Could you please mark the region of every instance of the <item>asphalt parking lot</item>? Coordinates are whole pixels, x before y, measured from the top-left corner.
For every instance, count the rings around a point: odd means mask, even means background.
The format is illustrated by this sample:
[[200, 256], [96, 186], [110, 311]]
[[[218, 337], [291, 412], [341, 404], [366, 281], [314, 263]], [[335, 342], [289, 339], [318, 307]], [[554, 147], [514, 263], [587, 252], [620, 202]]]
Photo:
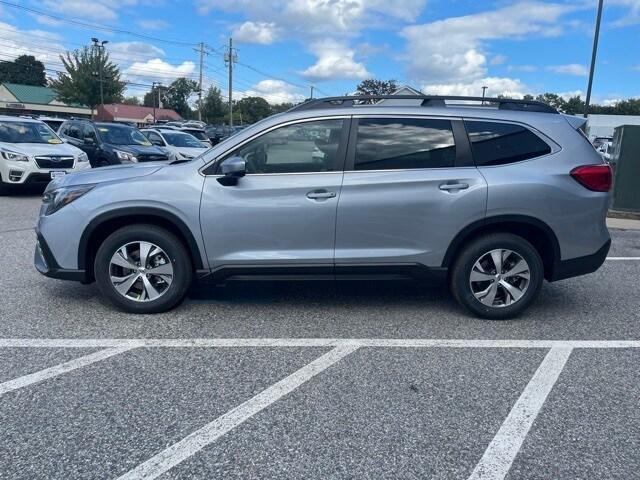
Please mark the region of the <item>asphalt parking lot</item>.
[[42, 278], [33, 268], [34, 226], [40, 200], [39, 195], [0, 196], [0, 403], [0, 478], [269, 478], [591, 479], [639, 478], [640, 452], [640, 230], [612, 230], [612, 256], [596, 274], [544, 286], [539, 301], [519, 320], [496, 322], [478, 320], [463, 313], [442, 287], [429, 288], [405, 283], [355, 284], [237, 284], [192, 297], [174, 311], [152, 317], [118, 313], [102, 300], [94, 287]]

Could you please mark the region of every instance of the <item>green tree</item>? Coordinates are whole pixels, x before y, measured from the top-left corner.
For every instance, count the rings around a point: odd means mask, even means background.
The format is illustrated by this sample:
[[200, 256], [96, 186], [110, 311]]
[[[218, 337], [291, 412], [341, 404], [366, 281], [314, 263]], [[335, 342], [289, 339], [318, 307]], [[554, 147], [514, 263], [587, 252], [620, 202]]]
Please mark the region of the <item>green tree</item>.
[[552, 93], [545, 93], [537, 96], [535, 100], [543, 102], [557, 109], [557, 110], [564, 111], [566, 104], [565, 100], [560, 96], [556, 94]]
[[0, 82], [4, 82], [28, 85], [41, 86], [46, 86], [47, 82], [44, 64], [31, 55], [22, 55], [11, 61], [0, 61]]
[[227, 105], [223, 102], [221, 91], [218, 87], [210, 86], [203, 100], [203, 107], [202, 111], [203, 115], [203, 120], [209, 123], [217, 123], [221, 122], [228, 110]]
[[289, 103], [285, 102], [280, 104], [271, 105], [271, 108], [272, 114], [281, 113], [286, 111], [292, 108], [294, 105], [293, 103]]
[[86, 47], [60, 56], [66, 72], [58, 73], [58, 78], [51, 81], [50, 86], [56, 91], [58, 100], [66, 103], [88, 105], [92, 110], [101, 102], [100, 85], [100, 71], [102, 71], [102, 82], [104, 103], [112, 103], [120, 101], [125, 87], [125, 82], [121, 81], [118, 67], [110, 61], [108, 53], [94, 48]]
[[396, 80], [392, 79], [388, 80], [366, 79], [359, 83], [356, 89], [356, 95], [387, 95], [392, 94], [398, 89]]
[[265, 99], [261, 97], [245, 97], [238, 101], [235, 106], [241, 114], [243, 123], [253, 123], [262, 119], [272, 114], [271, 107]]
[[579, 115], [584, 113], [585, 109], [585, 102], [581, 99], [580, 95], [576, 95], [576, 96], [569, 98], [564, 104], [562, 111], [567, 114], [574, 115]]
[[162, 95], [163, 101], [163, 107], [173, 109], [184, 118], [191, 118], [193, 114], [188, 102], [189, 96], [198, 91], [198, 83], [193, 80], [185, 78], [179, 78], [174, 81]]
[[138, 98], [134, 96], [129, 96], [131, 97], [125, 97], [122, 101], [123, 104], [139, 106], [140, 104], [140, 102]]

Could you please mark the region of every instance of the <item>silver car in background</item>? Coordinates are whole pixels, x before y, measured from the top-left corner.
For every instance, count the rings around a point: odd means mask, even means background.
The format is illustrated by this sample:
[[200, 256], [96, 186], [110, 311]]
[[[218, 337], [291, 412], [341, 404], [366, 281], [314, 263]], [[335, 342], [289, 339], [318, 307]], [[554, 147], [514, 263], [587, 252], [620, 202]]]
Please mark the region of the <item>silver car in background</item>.
[[[522, 100], [419, 96], [341, 97], [313, 100], [259, 122], [190, 161], [113, 167], [57, 178], [46, 190], [37, 229], [35, 267], [46, 276], [96, 283], [103, 294], [118, 307], [128, 312], [151, 313], [170, 309], [182, 300], [194, 280], [216, 284], [239, 279], [440, 278], [448, 282], [455, 299], [473, 314], [490, 319], [506, 319], [519, 314], [537, 298], [543, 280], [554, 281], [595, 271], [604, 262], [611, 242], [605, 222], [611, 179], [610, 169], [579, 130], [585, 120], [563, 115], [543, 103]], [[393, 97], [393, 105], [383, 102]]]

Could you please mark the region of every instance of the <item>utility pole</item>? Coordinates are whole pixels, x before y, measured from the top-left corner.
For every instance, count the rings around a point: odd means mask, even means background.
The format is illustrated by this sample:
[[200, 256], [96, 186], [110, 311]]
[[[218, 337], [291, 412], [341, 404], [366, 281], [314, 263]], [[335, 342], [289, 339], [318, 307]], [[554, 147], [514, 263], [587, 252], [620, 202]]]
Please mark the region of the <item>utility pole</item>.
[[203, 65], [204, 51], [205, 45], [202, 41], [199, 45], [200, 62], [199, 69], [199, 76], [198, 107], [198, 117], [199, 121], [202, 121], [202, 96], [203, 84], [202, 86], [203, 78]]
[[314, 97], [314, 87], [312, 84], [310, 87], [310, 99], [313, 99]]
[[603, 4], [603, 0], [599, 0], [596, 21], [593, 44], [590, 71], [588, 82], [588, 86], [587, 91], [585, 105], [584, 117], [587, 118], [589, 110], [591, 97], [593, 80], [596, 60], [598, 43], [599, 39], [599, 34], [602, 14]]
[[229, 38], [229, 42], [228, 51], [224, 56], [225, 62], [228, 66], [228, 72], [229, 76], [228, 85], [229, 116], [229, 126], [233, 126], [233, 72], [233, 66], [234, 62], [237, 62], [237, 55], [234, 51], [232, 38]]
[[100, 103], [102, 107], [104, 105], [103, 82], [103, 59], [102, 57], [105, 46], [108, 42], [108, 39], [101, 42], [96, 38], [92, 36], [93, 47], [97, 50], [98, 54], [98, 70], [97, 74], [99, 79], [100, 97]]
[[[484, 99], [485, 97], [486, 90], [489, 88], [486, 86], [482, 86], [482, 98]], [[482, 104], [484, 104], [484, 100], [482, 102]]]
[[159, 94], [156, 90], [156, 85], [161, 85], [159, 84], [161, 83], [153, 81], [155, 82], [152, 82], [152, 87], [151, 94], [153, 110], [153, 119], [154, 125], [156, 122], [156, 94], [159, 102]]

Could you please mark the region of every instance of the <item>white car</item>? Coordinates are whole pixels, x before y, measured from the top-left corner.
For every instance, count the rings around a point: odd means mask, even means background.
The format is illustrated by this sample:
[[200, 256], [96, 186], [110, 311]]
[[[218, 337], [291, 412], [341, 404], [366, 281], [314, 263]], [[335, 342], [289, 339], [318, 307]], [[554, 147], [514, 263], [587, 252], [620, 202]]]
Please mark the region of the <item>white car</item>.
[[209, 148], [209, 145], [202, 142], [191, 134], [177, 130], [166, 128], [152, 128], [140, 130], [148, 138], [151, 143], [167, 150], [177, 159], [190, 159], [198, 156]]
[[33, 184], [47, 184], [51, 179], [76, 171], [91, 168], [86, 154], [79, 149], [63, 142], [50, 127], [41, 121], [27, 118], [4, 116], [0, 116], [0, 193], [5, 193], [13, 186], [21, 186]]

